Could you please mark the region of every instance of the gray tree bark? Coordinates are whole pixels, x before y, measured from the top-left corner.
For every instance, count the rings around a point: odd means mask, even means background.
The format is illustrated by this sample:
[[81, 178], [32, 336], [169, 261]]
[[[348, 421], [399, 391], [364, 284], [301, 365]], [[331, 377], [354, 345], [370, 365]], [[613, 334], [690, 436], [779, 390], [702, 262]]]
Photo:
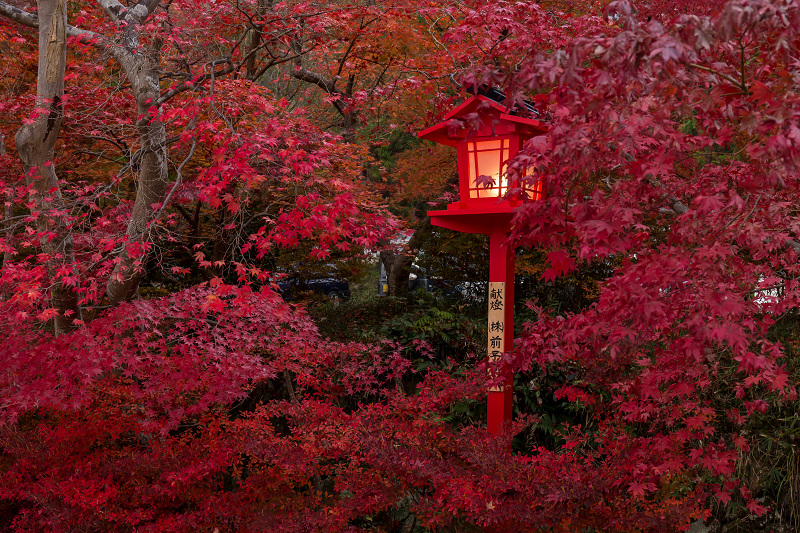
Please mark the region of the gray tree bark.
[[409, 277], [411, 265], [419, 249], [422, 238], [430, 232], [430, 225], [426, 219], [414, 233], [407, 243], [405, 251], [393, 251], [389, 250], [380, 252], [380, 259], [383, 264], [387, 275], [388, 295], [396, 297], [407, 297], [409, 293]]
[[388, 295], [394, 297], [406, 297], [409, 293], [409, 281], [410, 268], [413, 258], [411, 255], [400, 252], [388, 251], [380, 251], [380, 258], [386, 272], [388, 289]]
[[[106, 286], [107, 295], [113, 306], [135, 297], [143, 274], [147, 253], [142, 247], [147, 242], [150, 223], [156, 218], [159, 204], [165, 200], [168, 177], [167, 143], [165, 126], [161, 118], [161, 107], [157, 103], [160, 97], [159, 52], [161, 43], [155, 41], [149, 48], [140, 48], [139, 43], [140, 28], [159, 4], [159, 0], [141, 0], [131, 8], [127, 8], [115, 0], [99, 0], [100, 5], [112, 19], [120, 23], [123, 34], [122, 46], [114, 47], [112, 53], [123, 69], [131, 85], [140, 118], [137, 123], [140, 143], [139, 151], [133, 157], [138, 160], [137, 192], [126, 232], [127, 240], [119, 256], [119, 261], [116, 265]], [[155, 117], [149, 110], [156, 106]]]
[[[22, 126], [15, 135], [15, 143], [26, 174], [27, 183], [35, 188], [34, 198], [37, 214], [36, 221], [44, 252], [48, 255], [48, 268], [53, 273], [59, 265], [74, 263], [73, 240], [63, 216], [55, 213], [66, 210], [54, 164], [54, 148], [61, 126], [63, 114], [64, 77], [66, 65], [67, 0], [38, 0], [38, 14], [39, 46], [36, 109], [46, 109], [47, 113], [39, 113], [33, 122]], [[71, 329], [73, 319], [81, 317], [77, 294], [73, 287], [57, 282], [51, 289], [52, 306], [59, 312], [54, 319], [55, 331], [57, 335]]]
[[[11, 201], [6, 201], [4, 205], [4, 220], [8, 225], [6, 231], [6, 243], [9, 244], [12, 240], [14, 232], [13, 226], [10, 222], [13, 216], [13, 200]], [[9, 247], [5, 249], [3, 256], [3, 268], [5, 268], [12, 259], [12, 251]], [[0, 156], [6, 155], [5, 140], [4, 136], [0, 135]], [[13, 198], [14, 194], [12, 191], [11, 198]]]

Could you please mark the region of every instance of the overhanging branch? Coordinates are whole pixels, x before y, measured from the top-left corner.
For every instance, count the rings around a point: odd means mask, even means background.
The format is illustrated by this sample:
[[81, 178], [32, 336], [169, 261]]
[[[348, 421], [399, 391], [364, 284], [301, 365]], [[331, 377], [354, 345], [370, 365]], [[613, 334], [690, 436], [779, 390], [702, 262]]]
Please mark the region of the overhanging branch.
[[[39, 22], [37, 16], [28, 12], [10, 5], [5, 2], [0, 1], [0, 15], [23, 25], [34, 29], [38, 29]], [[92, 31], [80, 29], [67, 24], [66, 31], [67, 36], [78, 38], [80, 43], [89, 44], [105, 49], [107, 45], [104, 37]]]
[[32, 28], [38, 28], [38, 17], [23, 10], [10, 5], [4, 2], [0, 2], [0, 15]]

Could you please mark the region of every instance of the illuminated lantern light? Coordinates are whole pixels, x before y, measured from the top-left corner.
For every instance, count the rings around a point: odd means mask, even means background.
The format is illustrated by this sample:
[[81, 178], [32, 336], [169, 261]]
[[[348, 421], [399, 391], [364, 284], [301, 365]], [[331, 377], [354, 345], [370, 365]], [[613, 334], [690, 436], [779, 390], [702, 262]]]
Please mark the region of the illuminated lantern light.
[[525, 194], [529, 200], [537, 200], [541, 198], [541, 183], [534, 179], [532, 172], [528, 171], [519, 183], [508, 183], [507, 164], [509, 158], [511, 139], [500, 138], [488, 140], [472, 141], [467, 142], [467, 150], [468, 194], [469, 200], [492, 198], [496, 201], [505, 197], [509, 190], [509, 184], [512, 188], [518, 188], [520, 192]]
[[[504, 175], [508, 158], [509, 146], [509, 139], [502, 138], [482, 141], [467, 141], [468, 177], [469, 199], [486, 198], [498, 198], [504, 196], [507, 191]], [[491, 180], [491, 185], [478, 183], [478, 176], [485, 176]]]

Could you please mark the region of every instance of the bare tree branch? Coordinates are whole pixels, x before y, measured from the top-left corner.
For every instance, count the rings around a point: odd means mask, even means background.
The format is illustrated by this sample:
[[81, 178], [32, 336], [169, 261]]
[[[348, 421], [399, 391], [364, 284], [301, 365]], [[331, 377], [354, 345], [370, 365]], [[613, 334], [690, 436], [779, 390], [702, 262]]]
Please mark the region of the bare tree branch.
[[[26, 26], [34, 29], [38, 29], [39, 21], [37, 16], [10, 5], [5, 2], [0, 1], [0, 15]], [[91, 44], [103, 48], [108, 44], [103, 36], [94, 32], [67, 25], [66, 28], [66, 36], [79, 38], [79, 42], [86, 44]]]
[[32, 28], [38, 28], [38, 18], [34, 15], [23, 10], [10, 5], [5, 2], [0, 2], [0, 15]]

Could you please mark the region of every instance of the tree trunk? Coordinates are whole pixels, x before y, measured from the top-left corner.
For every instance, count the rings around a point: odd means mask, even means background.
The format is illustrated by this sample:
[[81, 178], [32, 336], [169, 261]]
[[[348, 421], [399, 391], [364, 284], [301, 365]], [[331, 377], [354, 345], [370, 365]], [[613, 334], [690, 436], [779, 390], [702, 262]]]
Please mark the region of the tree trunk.
[[150, 112], [160, 95], [158, 49], [161, 43], [155, 43], [147, 54], [135, 49], [118, 58], [130, 82], [136, 100], [139, 117], [137, 125], [141, 145], [136, 197], [126, 232], [127, 241], [106, 288], [112, 306], [136, 296], [139, 283], [143, 275], [149, 243], [148, 238], [149, 226], [158, 212], [159, 205], [165, 198], [168, 179], [166, 128], [160, 117], [161, 109], [155, 109], [155, 116]]
[[264, 25], [263, 21], [266, 16], [268, 10], [271, 6], [271, 1], [263, 0], [258, 0], [256, 16], [258, 22], [254, 23], [251, 29], [246, 51], [247, 57], [245, 68], [245, 78], [255, 83], [258, 71], [256, 58], [257, 55], [256, 50], [262, 43], [262, 37]]
[[409, 277], [411, 265], [419, 250], [421, 242], [431, 231], [430, 220], [426, 217], [421, 223], [406, 244], [405, 250], [401, 251], [380, 251], [380, 258], [386, 272], [388, 289], [388, 296], [405, 297], [409, 295]]
[[[54, 165], [54, 147], [59, 133], [63, 115], [63, 101], [66, 54], [67, 0], [38, 0], [39, 46], [36, 109], [45, 109], [48, 113], [39, 113], [34, 121], [21, 127], [15, 135], [16, 146], [26, 174], [27, 183], [33, 186], [37, 216], [36, 221], [43, 248], [48, 257], [48, 267], [53, 278], [59, 265], [74, 263], [73, 240], [63, 215], [56, 213], [66, 211]], [[62, 283], [54, 283], [51, 293], [52, 305], [59, 312], [54, 321], [56, 335], [72, 329], [73, 320], [81, 317], [77, 294], [73, 288]]]
[[[12, 241], [14, 230], [13, 226], [10, 222], [13, 216], [13, 199], [15, 194], [13, 190], [10, 193], [10, 198], [7, 198], [4, 204], [4, 219], [8, 225], [6, 232], [6, 247], [3, 256], [3, 268], [6, 268], [7, 264], [11, 261], [13, 253], [10, 244]], [[5, 142], [5, 137], [0, 134], [0, 156], [6, 155]]]
[[409, 290], [408, 282], [411, 264], [413, 259], [411, 255], [402, 252], [386, 251], [381, 251], [380, 255], [380, 259], [384, 266], [386, 272], [388, 288], [388, 295], [394, 297], [404, 297], [408, 296]]

